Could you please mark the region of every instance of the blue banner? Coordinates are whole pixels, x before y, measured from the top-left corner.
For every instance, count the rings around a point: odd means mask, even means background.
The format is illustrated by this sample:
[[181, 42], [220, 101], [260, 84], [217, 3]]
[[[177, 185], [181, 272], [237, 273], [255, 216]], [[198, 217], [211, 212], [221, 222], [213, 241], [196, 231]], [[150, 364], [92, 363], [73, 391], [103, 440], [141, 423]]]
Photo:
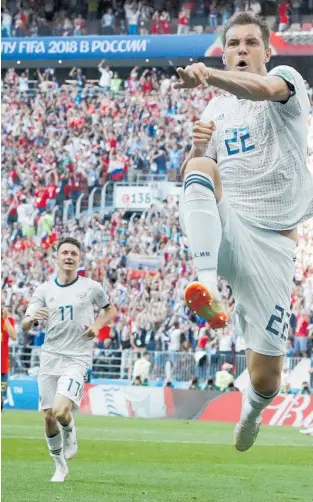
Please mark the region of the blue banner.
[[45, 37], [23, 38], [2, 38], [1, 45], [2, 61], [18, 60], [22, 61], [43, 59], [47, 61], [55, 60], [84, 59], [120, 59], [190, 57], [212, 56], [217, 48], [217, 55], [221, 54], [221, 41], [215, 47], [216, 37], [214, 33], [204, 35], [187, 35], [183, 36], [175, 35], [133, 36], [93, 36], [71, 37]]
[[20, 379], [9, 378], [8, 385], [8, 389], [7, 396], [4, 402], [4, 407], [7, 409], [34, 410], [38, 410], [39, 406], [39, 394], [38, 389], [37, 378], [27, 378], [19, 380]]

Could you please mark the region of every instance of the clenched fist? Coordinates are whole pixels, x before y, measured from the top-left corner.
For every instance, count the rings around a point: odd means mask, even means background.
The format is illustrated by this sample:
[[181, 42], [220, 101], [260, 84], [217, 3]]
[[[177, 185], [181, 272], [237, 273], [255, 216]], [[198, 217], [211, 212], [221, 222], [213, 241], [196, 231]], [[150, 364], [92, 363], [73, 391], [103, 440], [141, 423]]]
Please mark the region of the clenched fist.
[[213, 131], [215, 130], [215, 126], [213, 122], [196, 121], [194, 125], [193, 132], [193, 143], [196, 149], [203, 149], [207, 147], [211, 139]]
[[181, 80], [175, 84], [174, 88], [180, 89], [183, 88], [190, 89], [198, 87], [200, 84], [207, 88], [209, 84], [208, 81], [210, 78], [212, 73], [212, 69], [205, 66], [204, 63], [195, 63], [188, 66], [184, 69], [180, 67], [176, 70]]

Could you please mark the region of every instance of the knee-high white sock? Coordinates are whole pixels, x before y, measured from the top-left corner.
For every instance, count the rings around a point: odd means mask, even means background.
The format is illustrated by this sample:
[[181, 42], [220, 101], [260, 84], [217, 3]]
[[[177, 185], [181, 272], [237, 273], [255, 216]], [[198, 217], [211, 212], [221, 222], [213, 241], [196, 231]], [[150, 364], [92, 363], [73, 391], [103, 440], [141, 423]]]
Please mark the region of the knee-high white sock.
[[61, 432], [58, 433], [58, 434], [51, 437], [47, 436], [46, 435], [46, 440], [50, 454], [53, 457], [59, 457], [60, 459], [64, 459], [63, 448], [63, 440]]
[[274, 399], [278, 393], [279, 389], [272, 395], [263, 395], [255, 391], [250, 381], [247, 393], [247, 397], [244, 402], [241, 417], [244, 419], [248, 419], [254, 420], [260, 416], [263, 409], [267, 407]]
[[207, 287], [212, 292], [216, 299], [220, 298], [217, 287], [217, 269], [218, 253], [221, 241], [222, 233], [221, 224], [214, 191], [214, 184], [212, 178], [200, 171], [192, 171], [187, 174], [184, 183], [184, 217], [185, 225], [189, 246], [191, 250], [194, 264], [199, 281]]
[[67, 425], [66, 426], [61, 424], [63, 430], [63, 434], [65, 438], [70, 436], [72, 432], [75, 427], [75, 425], [73, 417], [72, 416], [70, 423]]

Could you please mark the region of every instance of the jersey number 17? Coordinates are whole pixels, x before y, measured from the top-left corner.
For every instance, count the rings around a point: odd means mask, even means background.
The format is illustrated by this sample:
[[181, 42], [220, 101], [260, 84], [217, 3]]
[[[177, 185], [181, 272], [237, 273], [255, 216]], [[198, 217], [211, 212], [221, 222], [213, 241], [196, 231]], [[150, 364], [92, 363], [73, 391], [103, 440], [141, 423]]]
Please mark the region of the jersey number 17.
[[69, 314], [71, 322], [73, 319], [73, 306], [71, 305], [65, 305], [67, 306], [63, 306], [59, 307], [59, 308], [61, 315], [61, 321], [64, 321], [66, 316], [67, 316], [67, 312]]

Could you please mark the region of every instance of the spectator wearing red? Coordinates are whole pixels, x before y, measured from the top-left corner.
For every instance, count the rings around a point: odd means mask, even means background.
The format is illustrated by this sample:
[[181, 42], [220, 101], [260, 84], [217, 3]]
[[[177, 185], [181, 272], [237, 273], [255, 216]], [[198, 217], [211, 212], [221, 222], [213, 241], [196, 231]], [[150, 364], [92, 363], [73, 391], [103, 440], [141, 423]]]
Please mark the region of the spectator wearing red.
[[170, 20], [170, 16], [168, 12], [165, 10], [164, 9], [161, 13], [160, 18], [160, 33], [163, 34], [170, 34], [171, 32]]
[[304, 357], [307, 357], [308, 343], [308, 335], [309, 317], [306, 313], [304, 309], [301, 309], [299, 314], [297, 316], [297, 320], [295, 334], [295, 349], [296, 353]]
[[286, 30], [289, 26], [289, 18], [290, 6], [288, 2], [284, 0], [283, 0], [279, 3], [278, 7], [279, 27], [279, 31], [281, 32]]
[[178, 17], [178, 21], [177, 34], [179, 35], [183, 35], [188, 33], [189, 29], [190, 12], [188, 9], [182, 8], [182, 9], [179, 13]]
[[111, 327], [109, 326], [105, 326], [104, 328], [100, 329], [98, 336], [99, 346], [99, 348], [102, 348], [108, 343], [107, 340], [111, 340]]
[[152, 23], [151, 34], [153, 35], [160, 34], [160, 15], [159, 11], [156, 10], [153, 15], [152, 19]]

